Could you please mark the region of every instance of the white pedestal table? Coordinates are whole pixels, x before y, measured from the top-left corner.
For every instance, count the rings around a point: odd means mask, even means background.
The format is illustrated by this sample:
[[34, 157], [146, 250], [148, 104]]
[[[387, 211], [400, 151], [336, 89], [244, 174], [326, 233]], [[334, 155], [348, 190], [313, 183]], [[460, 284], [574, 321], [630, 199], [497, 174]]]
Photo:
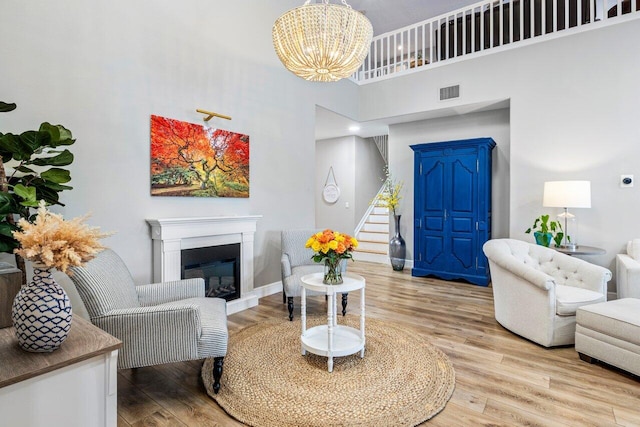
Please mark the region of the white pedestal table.
[[[338, 285], [327, 285], [323, 283], [323, 273], [314, 273], [302, 277], [301, 300], [301, 318], [302, 330], [301, 339], [303, 356], [308, 351], [314, 354], [327, 357], [328, 371], [333, 372], [333, 358], [350, 355], [360, 351], [360, 358], [364, 358], [365, 342], [365, 279], [358, 275], [350, 273], [343, 273], [343, 283]], [[337, 321], [337, 294], [349, 293], [348, 292], [360, 290], [360, 328], [356, 329], [345, 325], [339, 325]], [[306, 329], [306, 290], [319, 292], [327, 296], [327, 324]]]

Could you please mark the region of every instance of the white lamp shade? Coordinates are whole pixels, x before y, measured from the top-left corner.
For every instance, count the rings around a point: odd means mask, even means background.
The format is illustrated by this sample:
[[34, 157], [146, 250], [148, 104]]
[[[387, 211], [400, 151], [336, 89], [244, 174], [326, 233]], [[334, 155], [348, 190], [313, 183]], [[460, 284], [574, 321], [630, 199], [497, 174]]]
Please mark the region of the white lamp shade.
[[591, 208], [591, 188], [590, 181], [553, 181], [544, 183], [543, 207], [578, 208]]

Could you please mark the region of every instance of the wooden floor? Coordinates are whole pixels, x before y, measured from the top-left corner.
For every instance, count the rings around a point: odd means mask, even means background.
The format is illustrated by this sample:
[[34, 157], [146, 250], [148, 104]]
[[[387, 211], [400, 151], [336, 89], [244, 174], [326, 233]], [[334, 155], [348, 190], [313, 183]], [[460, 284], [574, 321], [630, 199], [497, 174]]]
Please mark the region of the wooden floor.
[[[546, 349], [514, 335], [497, 324], [493, 316], [493, 303], [491, 289], [461, 283], [411, 277], [409, 270], [395, 272], [388, 266], [355, 261], [348, 270], [363, 275], [367, 281], [366, 301], [367, 316], [400, 323], [426, 337], [450, 357], [456, 372], [456, 386], [454, 394], [444, 410], [424, 425], [435, 426], [640, 426], [640, 380], [612, 368], [589, 364], [580, 360], [573, 347]], [[195, 361], [118, 372], [118, 426], [238, 426], [242, 424], [228, 417], [206, 393], [199, 379], [201, 362]], [[247, 326], [268, 319], [279, 318], [287, 322], [287, 311], [281, 293], [261, 299], [258, 307], [229, 316], [229, 329], [231, 334]], [[324, 298], [311, 298], [308, 311], [325, 311]]]

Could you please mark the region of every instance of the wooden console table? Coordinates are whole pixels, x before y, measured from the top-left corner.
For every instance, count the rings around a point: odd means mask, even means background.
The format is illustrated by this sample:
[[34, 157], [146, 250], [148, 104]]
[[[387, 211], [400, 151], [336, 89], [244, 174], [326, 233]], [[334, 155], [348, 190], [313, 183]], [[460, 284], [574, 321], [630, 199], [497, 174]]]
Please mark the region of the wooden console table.
[[0, 329], [0, 409], [2, 425], [38, 427], [42, 426], [113, 427], [117, 426], [117, 357], [120, 341], [78, 316], [74, 316], [69, 335], [60, 348], [50, 353], [32, 353], [24, 351], [19, 347], [13, 327]]

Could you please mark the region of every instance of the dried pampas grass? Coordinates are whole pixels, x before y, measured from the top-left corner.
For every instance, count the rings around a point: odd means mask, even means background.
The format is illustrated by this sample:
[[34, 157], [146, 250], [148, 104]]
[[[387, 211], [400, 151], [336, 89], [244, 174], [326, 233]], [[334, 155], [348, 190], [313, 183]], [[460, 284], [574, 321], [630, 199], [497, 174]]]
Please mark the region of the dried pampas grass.
[[65, 221], [61, 215], [48, 211], [44, 201], [40, 201], [36, 220], [32, 223], [23, 218], [17, 224], [21, 230], [13, 232], [13, 236], [20, 244], [20, 248], [14, 250], [15, 253], [32, 262], [56, 269], [66, 273], [69, 267], [82, 265], [95, 257], [95, 255], [105, 248], [98, 240], [108, 236], [112, 233], [101, 233], [98, 227], [90, 227], [84, 223], [88, 215]]

